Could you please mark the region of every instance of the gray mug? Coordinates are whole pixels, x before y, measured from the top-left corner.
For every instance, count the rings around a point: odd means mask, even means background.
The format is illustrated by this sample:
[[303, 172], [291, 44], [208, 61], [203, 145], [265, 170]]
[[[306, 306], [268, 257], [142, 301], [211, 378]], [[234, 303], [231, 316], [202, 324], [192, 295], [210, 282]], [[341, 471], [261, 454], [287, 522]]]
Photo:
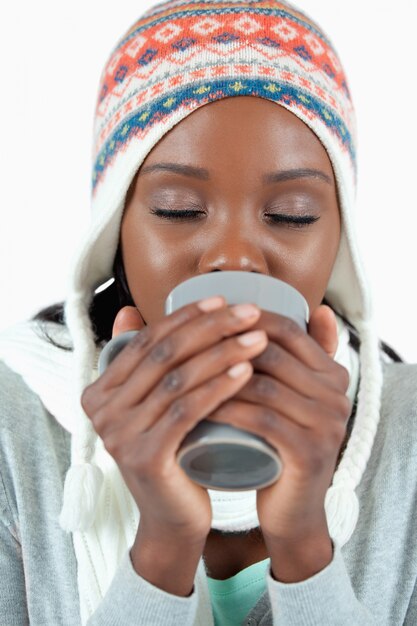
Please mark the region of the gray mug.
[[[275, 482], [279, 477], [282, 467], [277, 450], [260, 437], [241, 429], [225, 424], [212, 422], [203, 419], [185, 438], [178, 451], [177, 458], [180, 465], [193, 481], [209, 489], [240, 491], [263, 488]], [[181, 283], [170, 292], [165, 303], [165, 311], [167, 315], [188, 304], [211, 296], [222, 295], [228, 304], [254, 303], [261, 309], [289, 317], [298, 323], [302, 329], [306, 330], [309, 317], [309, 309], [306, 300], [295, 288], [278, 279], [257, 273], [241, 271], [220, 271], [196, 276]], [[126, 344], [138, 331], [129, 331], [114, 338], [104, 348], [99, 357], [99, 375], [107, 366]]]

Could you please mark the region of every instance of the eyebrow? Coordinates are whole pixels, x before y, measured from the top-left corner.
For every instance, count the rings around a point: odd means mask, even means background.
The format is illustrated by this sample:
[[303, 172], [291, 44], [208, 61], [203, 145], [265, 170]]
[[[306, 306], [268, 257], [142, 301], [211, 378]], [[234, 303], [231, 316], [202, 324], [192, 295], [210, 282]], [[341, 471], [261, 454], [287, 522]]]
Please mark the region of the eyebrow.
[[164, 171], [168, 171], [179, 174], [192, 177], [203, 180], [207, 180], [210, 178], [208, 170], [201, 168], [193, 166], [173, 163], [157, 163], [152, 165], [146, 166], [139, 171], [140, 175], [160, 170]]
[[[292, 169], [267, 173], [262, 177], [262, 181], [266, 184], [271, 183], [276, 183], [304, 178], [313, 178], [322, 180], [329, 184], [333, 184], [332, 178], [321, 170], [307, 168]], [[141, 175], [157, 171], [166, 171], [195, 178], [202, 180], [210, 180], [209, 170], [189, 165], [173, 163], [157, 163], [142, 168], [139, 173]]]

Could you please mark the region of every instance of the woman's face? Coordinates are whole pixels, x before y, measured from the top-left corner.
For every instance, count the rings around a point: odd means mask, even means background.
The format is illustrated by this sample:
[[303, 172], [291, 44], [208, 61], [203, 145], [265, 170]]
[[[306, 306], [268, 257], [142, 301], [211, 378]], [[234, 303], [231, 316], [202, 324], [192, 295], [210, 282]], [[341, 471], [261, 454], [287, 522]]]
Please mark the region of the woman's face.
[[129, 190], [121, 230], [122, 253], [127, 280], [134, 301], [146, 323], [152, 323], [164, 317], [164, 301], [171, 290], [182, 281], [203, 273], [227, 270], [241, 270], [265, 274], [284, 280], [302, 293], [312, 312], [321, 304], [338, 250], [341, 229], [336, 187], [332, 167], [325, 149], [312, 131], [291, 112], [270, 101], [256, 97], [246, 96], [219, 100], [199, 108], [168, 132], [147, 156]]

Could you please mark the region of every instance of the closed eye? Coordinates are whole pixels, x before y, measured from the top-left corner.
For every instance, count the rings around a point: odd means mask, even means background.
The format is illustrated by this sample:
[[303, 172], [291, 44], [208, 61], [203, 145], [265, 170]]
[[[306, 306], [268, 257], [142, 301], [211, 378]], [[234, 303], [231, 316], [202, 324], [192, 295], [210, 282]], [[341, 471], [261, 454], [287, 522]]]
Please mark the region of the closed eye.
[[[319, 217], [306, 215], [300, 216], [289, 215], [274, 213], [265, 214], [273, 224], [281, 224], [286, 225], [290, 228], [302, 228], [311, 225], [320, 219]], [[176, 221], [182, 220], [187, 221], [198, 219], [203, 215], [205, 215], [205, 211], [198, 211], [193, 209], [179, 210], [172, 210], [157, 208], [149, 210], [152, 214], [167, 220]]]
[[156, 208], [149, 211], [154, 215], [170, 220], [193, 219], [199, 216], [206, 214], [202, 211], [199, 211], [190, 209], [182, 210], [170, 210], [164, 209]]
[[278, 224], [286, 224], [290, 227], [301, 228], [310, 225], [314, 223], [320, 219], [320, 217], [312, 216], [296, 216], [281, 214], [267, 214], [267, 216], [273, 223]]

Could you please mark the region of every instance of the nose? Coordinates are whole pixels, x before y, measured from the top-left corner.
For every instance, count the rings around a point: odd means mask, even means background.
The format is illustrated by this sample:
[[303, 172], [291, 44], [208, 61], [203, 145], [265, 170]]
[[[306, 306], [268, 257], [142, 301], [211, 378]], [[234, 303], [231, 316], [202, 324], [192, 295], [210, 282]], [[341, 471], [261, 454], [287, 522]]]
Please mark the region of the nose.
[[269, 274], [268, 265], [263, 251], [258, 241], [251, 233], [243, 232], [241, 228], [231, 227], [222, 234], [216, 233], [212, 241], [206, 240], [203, 254], [201, 255], [198, 268], [200, 273], [206, 273], [216, 271], [242, 271], [255, 272], [265, 274]]

